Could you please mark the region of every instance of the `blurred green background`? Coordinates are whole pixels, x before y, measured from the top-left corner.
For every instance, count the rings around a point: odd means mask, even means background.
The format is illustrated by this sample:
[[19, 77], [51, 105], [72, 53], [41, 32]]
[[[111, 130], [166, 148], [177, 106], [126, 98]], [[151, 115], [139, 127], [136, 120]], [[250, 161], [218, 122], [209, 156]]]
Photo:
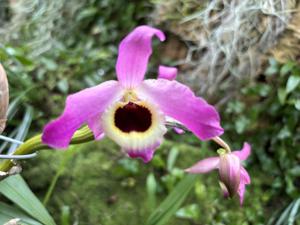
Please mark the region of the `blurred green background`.
[[[154, 53], [148, 68], [147, 77], [155, 77], [158, 64], [177, 65], [180, 70], [178, 79], [190, 84], [192, 78], [185, 78], [191, 69], [189, 64], [178, 63], [185, 51], [193, 45], [191, 40], [185, 40], [168, 28], [168, 21], [176, 22], [178, 17], [166, 16], [157, 24], [155, 11], [161, 1], [115, 1], [111, 0], [61, 1], [16, 1], [1, 0], [0, 5], [0, 60], [8, 75], [10, 90], [10, 108], [7, 128], [4, 134], [17, 139], [23, 140], [41, 132], [43, 126], [61, 113], [67, 95], [109, 79], [115, 79], [115, 65], [118, 44], [123, 37], [137, 25], [146, 24], [154, 24], [166, 32], [168, 39], [166, 43], [154, 42]], [[218, 107], [225, 131], [224, 138], [235, 149], [240, 149], [245, 140], [252, 145], [252, 156], [244, 163], [252, 178], [252, 184], [247, 186], [244, 205], [240, 207], [238, 199], [223, 199], [219, 185], [217, 172], [197, 176], [193, 182], [191, 191], [172, 218], [163, 224], [194, 225], [210, 224], [221, 225], [300, 224], [299, 200], [300, 174], [300, 66], [297, 58], [283, 61], [268, 55], [255, 76], [242, 75], [233, 82], [225, 80], [213, 93], [202, 93], [199, 87], [204, 86], [195, 77], [193, 89]], [[204, 157], [214, 155], [218, 146], [212, 143], [199, 141], [189, 133], [178, 135], [170, 130], [163, 145], [158, 149], [153, 160], [148, 164], [125, 157], [116, 145], [107, 139], [74, 147], [65, 152], [59, 151], [42, 151], [36, 158], [24, 161], [22, 175], [32, 190], [43, 202], [58, 224], [66, 225], [71, 224], [137, 225], [145, 224], [149, 216], [185, 176], [183, 170]], [[194, 1], [187, 1], [184, 14], [179, 14], [179, 20], [202, 8], [193, 8]], [[1, 152], [8, 151], [14, 147], [3, 143], [0, 147]], [[171, 51], [172, 47], [178, 49], [175, 53]], [[237, 76], [229, 71], [228, 76]]]

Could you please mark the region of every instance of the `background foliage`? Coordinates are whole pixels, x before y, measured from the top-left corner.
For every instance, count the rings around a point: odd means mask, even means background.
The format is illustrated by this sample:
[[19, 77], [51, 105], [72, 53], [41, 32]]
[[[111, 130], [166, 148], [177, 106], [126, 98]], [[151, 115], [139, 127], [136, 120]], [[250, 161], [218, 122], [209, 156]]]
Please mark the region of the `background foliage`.
[[[23, 176], [33, 191], [40, 199], [58, 224], [128, 224], [128, 217], [131, 224], [152, 224], [158, 217], [162, 221], [170, 215], [175, 214], [170, 221], [166, 219], [165, 224], [179, 225], [198, 224], [256, 224], [299, 224], [298, 201], [299, 197], [300, 155], [299, 151], [300, 89], [300, 66], [295, 62], [278, 63], [274, 59], [270, 59], [264, 70], [255, 80], [246, 78], [240, 80], [239, 89], [229, 85], [226, 89], [215, 93], [214, 100], [224, 98], [230, 89], [231, 96], [219, 108], [226, 133], [224, 138], [236, 149], [240, 149], [244, 141], [251, 143], [253, 151], [250, 160], [246, 161], [253, 183], [248, 187], [244, 206], [240, 207], [237, 199], [226, 200], [222, 198], [216, 172], [209, 175], [187, 178], [182, 170], [204, 157], [215, 154], [216, 145], [209, 143], [201, 143], [190, 134], [179, 135], [169, 132], [163, 145], [157, 152], [152, 162], [147, 164], [124, 157], [116, 145], [107, 139], [70, 149], [66, 152], [50, 151], [41, 152], [38, 157], [23, 163]], [[14, 17], [14, 11], [10, 10], [9, 1], [1, 2], [1, 28], [7, 28], [14, 18], [15, 32], [1, 37], [0, 48], [0, 58], [9, 76], [11, 102], [8, 125], [4, 134], [21, 140], [40, 132], [44, 124], [61, 112], [66, 95], [114, 77], [114, 66], [119, 42], [135, 25], [149, 23], [149, 16], [156, 5], [147, 1], [91, 1], [74, 1], [72, 5], [65, 1], [32, 1], [31, 5], [26, 1], [19, 1], [27, 7], [20, 18]], [[190, 191], [178, 209], [164, 204], [164, 208], [170, 209], [164, 215], [156, 214], [150, 215], [170, 193], [184, 193]], [[169, 56], [162, 58], [160, 49], [154, 52], [154, 56], [148, 70], [150, 76], [155, 76], [158, 61], [174, 63]], [[0, 147], [2, 152], [13, 151], [14, 147], [4, 144]], [[181, 201], [180, 196], [172, 195], [174, 199]], [[3, 198], [7, 205], [13, 203]]]

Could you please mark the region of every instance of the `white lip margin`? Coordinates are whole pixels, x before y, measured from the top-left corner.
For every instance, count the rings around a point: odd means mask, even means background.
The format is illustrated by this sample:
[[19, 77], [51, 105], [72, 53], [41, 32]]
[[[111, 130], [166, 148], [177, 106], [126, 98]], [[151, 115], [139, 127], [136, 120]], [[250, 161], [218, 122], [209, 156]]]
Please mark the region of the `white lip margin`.
[[133, 101], [133, 103], [140, 105], [147, 108], [150, 112], [152, 116], [151, 125], [147, 131], [143, 132], [138, 132], [134, 131], [127, 133], [122, 131], [115, 126], [114, 116], [117, 109], [122, 106], [123, 106], [129, 103], [120, 101], [108, 107], [102, 115], [101, 120], [101, 124], [103, 125], [103, 129], [106, 136], [113, 140], [124, 149], [129, 149], [132, 151], [141, 151], [150, 148], [156, 144], [157, 142], [161, 142], [165, 133], [168, 131], [165, 125], [165, 117], [163, 113], [159, 109], [157, 106], [147, 101], [142, 101]]

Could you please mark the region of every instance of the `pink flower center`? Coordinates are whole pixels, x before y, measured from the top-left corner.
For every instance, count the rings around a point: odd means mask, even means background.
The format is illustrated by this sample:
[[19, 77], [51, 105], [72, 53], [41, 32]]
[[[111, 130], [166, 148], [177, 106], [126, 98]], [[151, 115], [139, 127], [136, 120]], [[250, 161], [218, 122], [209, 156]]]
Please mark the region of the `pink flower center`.
[[114, 116], [115, 122], [115, 126], [119, 128], [122, 131], [128, 133], [132, 131], [143, 132], [149, 129], [150, 125], [151, 127], [152, 119], [151, 112], [145, 107], [139, 105], [131, 102], [130, 102], [124, 106], [117, 109]]

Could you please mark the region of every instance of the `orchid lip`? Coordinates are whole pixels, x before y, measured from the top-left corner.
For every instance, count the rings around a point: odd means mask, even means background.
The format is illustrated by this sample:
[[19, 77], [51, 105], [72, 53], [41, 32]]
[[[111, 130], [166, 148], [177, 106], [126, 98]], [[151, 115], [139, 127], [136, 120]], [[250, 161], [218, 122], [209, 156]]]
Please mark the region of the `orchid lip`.
[[120, 145], [123, 149], [132, 151], [142, 151], [146, 149], [152, 148], [155, 144], [162, 141], [163, 136], [167, 130], [165, 126], [165, 119], [164, 115], [157, 106], [149, 102], [136, 99], [130, 99], [122, 98], [126, 101], [120, 101], [113, 104], [102, 114], [101, 121], [102, 126], [103, 124], [103, 129], [106, 135]]
[[144, 132], [148, 130], [151, 126], [152, 120], [152, 116], [150, 110], [143, 106], [141, 106], [132, 102], [128, 102], [126, 105], [117, 109], [114, 116], [115, 122], [115, 126], [125, 133], [129, 133], [133, 131], [140, 132]]

